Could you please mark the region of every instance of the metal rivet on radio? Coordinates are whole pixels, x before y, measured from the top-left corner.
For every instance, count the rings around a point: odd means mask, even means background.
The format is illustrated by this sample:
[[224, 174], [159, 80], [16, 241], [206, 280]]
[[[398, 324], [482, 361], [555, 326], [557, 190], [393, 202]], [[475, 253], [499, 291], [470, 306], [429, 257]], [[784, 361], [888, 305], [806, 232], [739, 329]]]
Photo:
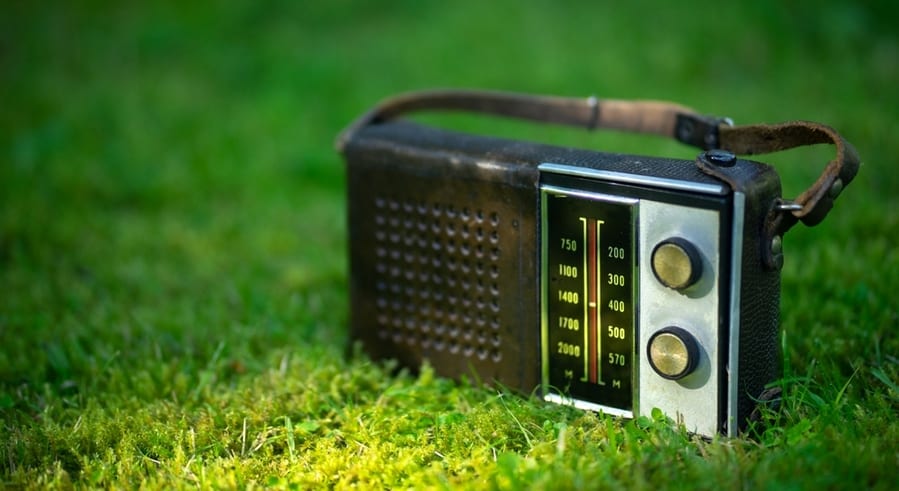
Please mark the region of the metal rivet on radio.
[[771, 242], [771, 251], [774, 255], [778, 255], [782, 254], [783, 250], [782, 237], [780, 236], [774, 236]]
[[773, 263], [773, 267], [777, 270], [782, 269], [784, 262], [783, 248], [782, 237], [778, 235], [773, 237], [771, 241], [770, 247], [771, 253], [771, 258]]
[[837, 178], [833, 183], [830, 188], [828, 194], [831, 199], [836, 199], [843, 190], [843, 183], [841, 179]]
[[710, 150], [705, 153], [708, 162], [720, 167], [731, 167], [735, 165], [737, 160], [735, 154], [732, 153], [725, 150], [719, 150]]

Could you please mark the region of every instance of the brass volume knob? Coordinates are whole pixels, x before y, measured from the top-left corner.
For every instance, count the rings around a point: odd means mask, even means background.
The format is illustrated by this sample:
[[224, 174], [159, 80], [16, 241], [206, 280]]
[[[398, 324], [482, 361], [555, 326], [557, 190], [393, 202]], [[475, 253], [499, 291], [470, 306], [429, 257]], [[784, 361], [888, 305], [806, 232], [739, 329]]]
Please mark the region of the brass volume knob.
[[659, 243], [652, 252], [651, 263], [652, 270], [656, 278], [665, 286], [677, 290], [684, 290], [697, 282], [702, 275], [702, 259], [701, 255], [695, 246], [687, 240], [679, 238], [670, 238]]
[[699, 349], [697, 341], [690, 333], [679, 327], [672, 326], [661, 329], [651, 336], [648, 343], [647, 352], [650, 364], [657, 373], [664, 378], [671, 380], [676, 380], [686, 377], [696, 368], [699, 358]]

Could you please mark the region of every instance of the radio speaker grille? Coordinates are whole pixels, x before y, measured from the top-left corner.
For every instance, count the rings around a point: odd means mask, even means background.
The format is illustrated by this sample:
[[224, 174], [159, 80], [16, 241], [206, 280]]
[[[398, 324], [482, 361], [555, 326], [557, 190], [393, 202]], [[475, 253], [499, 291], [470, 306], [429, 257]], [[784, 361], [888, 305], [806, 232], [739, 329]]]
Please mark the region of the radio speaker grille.
[[447, 352], [481, 360], [501, 361], [500, 310], [500, 217], [497, 212], [480, 208], [405, 198], [377, 196], [373, 203], [375, 263], [376, 319], [379, 337], [395, 344], [406, 344], [426, 351]]

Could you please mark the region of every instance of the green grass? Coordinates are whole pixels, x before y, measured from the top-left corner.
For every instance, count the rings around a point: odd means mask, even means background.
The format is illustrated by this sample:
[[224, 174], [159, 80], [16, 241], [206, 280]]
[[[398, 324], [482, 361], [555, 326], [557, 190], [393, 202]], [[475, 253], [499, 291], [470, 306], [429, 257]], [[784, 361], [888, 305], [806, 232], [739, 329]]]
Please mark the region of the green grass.
[[[899, 473], [899, 347], [896, 293], [899, 289], [899, 138], [899, 42], [891, 3], [758, 1], [730, 8], [697, 2], [574, 2], [369, 2], [229, 2], [227, 6], [143, 7], [121, 2], [85, 2], [79, 7], [13, 1], [0, 12], [0, 483], [10, 487], [63, 488], [281, 487], [442, 488], [889, 488]], [[396, 91], [439, 86], [477, 87], [582, 96], [670, 99], [744, 122], [813, 119], [832, 124], [857, 146], [865, 165], [823, 225], [789, 234], [781, 310], [786, 363], [784, 403], [753, 436], [707, 441], [688, 435], [660, 417], [624, 421], [549, 405], [533, 398], [436, 378], [429, 369], [414, 377], [345, 353], [347, 311], [344, 170], [331, 142], [341, 128], [375, 101]], [[687, 157], [693, 152], [666, 141], [459, 118], [450, 120], [471, 129], [585, 147]], [[775, 156], [789, 194], [796, 194], [814, 179], [830, 155], [828, 148]]]

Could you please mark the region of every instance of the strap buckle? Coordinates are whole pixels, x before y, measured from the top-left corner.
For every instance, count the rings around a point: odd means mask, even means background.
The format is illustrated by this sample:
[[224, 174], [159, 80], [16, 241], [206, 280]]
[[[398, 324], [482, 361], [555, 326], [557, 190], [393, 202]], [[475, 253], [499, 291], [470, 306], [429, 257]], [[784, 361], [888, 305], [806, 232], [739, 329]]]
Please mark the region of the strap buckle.
[[720, 140], [719, 129], [722, 125], [730, 127], [734, 127], [734, 123], [731, 118], [687, 113], [681, 113], [677, 115], [675, 126], [675, 139], [685, 144], [705, 150], [720, 149]]

